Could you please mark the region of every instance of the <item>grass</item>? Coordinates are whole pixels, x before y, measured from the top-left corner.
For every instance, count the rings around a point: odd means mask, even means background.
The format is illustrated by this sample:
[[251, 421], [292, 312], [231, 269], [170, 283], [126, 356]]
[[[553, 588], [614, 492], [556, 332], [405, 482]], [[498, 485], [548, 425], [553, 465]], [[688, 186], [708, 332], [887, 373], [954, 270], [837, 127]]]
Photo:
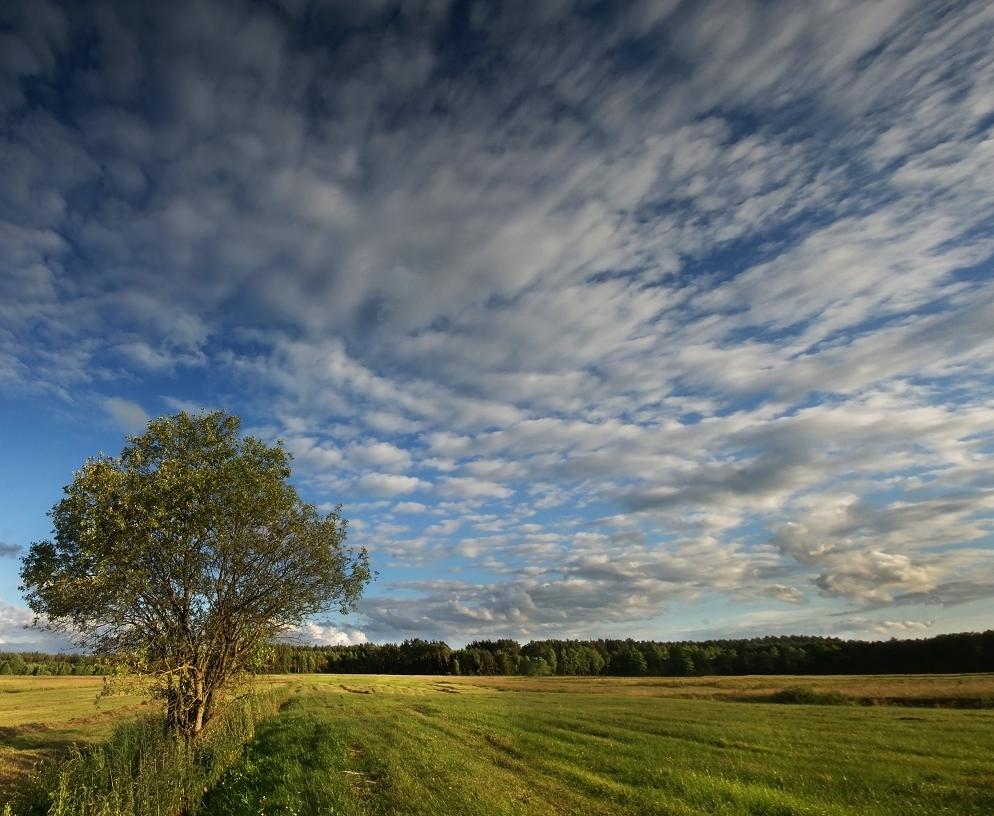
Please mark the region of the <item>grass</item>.
[[966, 708], [994, 708], [994, 674], [950, 674], [941, 675], [762, 676], [652, 677], [620, 678], [591, 677], [587, 678], [555, 677], [537, 679], [516, 677], [450, 678], [454, 684], [468, 684], [509, 691], [575, 692], [616, 694], [620, 692], [630, 696], [654, 696], [731, 701], [766, 701], [787, 689], [809, 692], [856, 704], [887, 704]]
[[104, 685], [101, 677], [72, 676], [64, 677], [34, 677], [0, 676], [0, 805], [13, 797], [40, 764], [66, 752], [73, 745], [82, 746], [101, 742], [107, 739], [119, 723], [149, 710], [149, 704], [138, 695], [124, 695], [105, 698], [97, 704], [97, 696]]
[[165, 729], [161, 716], [147, 716], [122, 724], [106, 743], [71, 752], [68, 758], [44, 771], [33, 796], [20, 803], [19, 813], [58, 816], [166, 816], [195, 813], [204, 796], [240, 758], [258, 723], [276, 715], [286, 690], [271, 689], [234, 698], [205, 728], [200, 740], [192, 746]]
[[[994, 695], [994, 675], [811, 677], [593, 678], [487, 678], [306, 675], [263, 678], [261, 687], [289, 686], [293, 694], [279, 714], [262, 723], [246, 755], [218, 783], [199, 812], [207, 816], [429, 814], [720, 814], [840, 816], [844, 814], [994, 814], [994, 710], [958, 710], [987, 706]], [[102, 679], [83, 677], [0, 677], [0, 806], [16, 785], [23, 788], [36, 762], [62, 754], [71, 758], [61, 767], [66, 813], [79, 813], [81, 779], [93, 777], [84, 760], [88, 749], [72, 753], [69, 746], [103, 745], [120, 723], [139, 720], [152, 710], [136, 696], [111, 697], [95, 704]], [[109, 769], [129, 762], [128, 738], [104, 753]], [[152, 780], [167, 772], [169, 755], [152, 749]], [[230, 751], [208, 764], [219, 769], [231, 765], [238, 740], [232, 737]]]
[[[831, 694], [873, 698], [901, 695], [934, 701], [959, 689], [973, 695], [991, 692], [992, 678], [907, 679], [739, 678], [609, 680], [307, 676], [292, 684], [294, 695], [277, 716], [262, 725], [244, 757], [207, 798], [200, 812], [205, 816], [299, 816], [401, 814], [405, 816], [535, 814], [706, 814], [792, 816], [987, 814], [994, 812], [994, 711], [756, 703], [741, 703], [742, 696], [764, 697], [790, 686]], [[685, 695], [704, 696], [729, 695], [729, 699], [687, 699]]]

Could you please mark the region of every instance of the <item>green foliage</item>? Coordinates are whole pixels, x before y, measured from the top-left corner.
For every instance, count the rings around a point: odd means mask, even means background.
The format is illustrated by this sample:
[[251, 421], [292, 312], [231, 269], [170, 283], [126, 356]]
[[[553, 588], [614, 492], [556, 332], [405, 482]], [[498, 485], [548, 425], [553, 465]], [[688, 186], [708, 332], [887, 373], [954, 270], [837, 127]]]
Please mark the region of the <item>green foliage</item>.
[[851, 705], [854, 701], [845, 695], [835, 692], [824, 692], [809, 688], [798, 686], [791, 686], [776, 692], [768, 698], [771, 702], [785, 704], [832, 705]]
[[346, 522], [337, 511], [322, 517], [288, 484], [290, 455], [280, 445], [270, 446], [255, 438], [239, 436], [239, 419], [221, 412], [195, 416], [184, 413], [151, 421], [145, 434], [131, 438], [120, 456], [88, 459], [51, 512], [55, 538], [34, 543], [24, 560], [21, 574], [25, 596], [34, 613], [73, 637], [81, 647], [126, 661], [129, 668], [155, 677], [172, 726], [188, 738], [196, 737], [217, 711], [224, 687], [254, 662], [262, 644], [308, 615], [336, 608], [345, 613], [353, 608], [371, 576], [366, 553], [345, 548]]
[[19, 675], [30, 675], [41, 674], [86, 676], [97, 675], [105, 675], [111, 672], [111, 666], [94, 655], [32, 652], [0, 652], [0, 674]]
[[627, 643], [612, 654], [609, 665], [609, 673], [616, 676], [638, 676], [646, 674], [648, 667], [647, 662], [641, 650], [633, 643]]
[[550, 675], [552, 672], [550, 667], [544, 658], [540, 657], [530, 657], [522, 653], [518, 660], [518, 674], [526, 676], [539, 677]]
[[664, 643], [649, 641], [603, 639], [587, 641], [569, 640], [533, 641], [522, 646], [512, 640], [476, 641], [455, 652], [439, 641], [408, 640], [401, 644], [368, 644], [322, 647], [276, 646], [263, 663], [266, 671], [275, 673], [298, 672], [417, 674], [456, 674], [468, 676], [511, 675], [522, 671], [519, 656], [544, 659], [550, 673], [562, 676], [683, 676], [761, 674], [874, 674], [974, 672], [994, 671], [994, 630], [988, 632], [941, 635], [927, 639], [876, 641], [845, 641], [833, 638], [793, 636], [699, 642]]

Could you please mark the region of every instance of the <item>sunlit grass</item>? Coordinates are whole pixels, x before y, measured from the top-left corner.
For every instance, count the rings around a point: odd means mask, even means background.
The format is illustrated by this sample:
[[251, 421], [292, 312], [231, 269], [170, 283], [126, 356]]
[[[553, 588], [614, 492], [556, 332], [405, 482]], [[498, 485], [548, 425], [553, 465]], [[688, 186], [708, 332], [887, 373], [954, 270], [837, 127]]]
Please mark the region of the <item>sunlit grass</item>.
[[[294, 698], [280, 715], [262, 725], [248, 755], [209, 799], [207, 814], [622, 814], [972, 814], [994, 814], [994, 711], [904, 707], [779, 705], [756, 701], [788, 688], [864, 701], [898, 700], [948, 705], [992, 697], [993, 675], [805, 677], [602, 678], [436, 677], [345, 675], [260, 677], [260, 686], [289, 686]], [[103, 742], [118, 723], [151, 709], [138, 695], [114, 696], [96, 703], [101, 677], [0, 677], [0, 778], [6, 780], [0, 802], [28, 777], [36, 762], [65, 753], [70, 746]]]
[[[994, 808], [994, 711], [884, 707], [812, 706], [683, 699], [644, 693], [645, 688], [665, 688], [651, 680], [579, 682], [349, 676], [307, 676], [292, 685], [295, 697], [280, 715], [262, 726], [245, 759], [209, 798], [203, 812], [215, 816], [242, 814], [681, 814], [929, 814], [990, 814]], [[759, 678], [741, 678], [740, 689]]]
[[39, 764], [63, 753], [72, 745], [86, 745], [100, 742], [108, 738], [116, 726], [125, 719], [150, 710], [150, 704], [138, 694], [115, 695], [97, 700], [104, 683], [101, 677], [72, 676], [64, 677], [38, 677], [0, 676], [0, 804], [10, 798]]
[[[769, 697], [786, 688], [803, 688], [822, 694], [839, 695], [861, 703], [890, 702], [929, 705], [975, 707], [994, 704], [994, 674], [947, 674], [943, 675], [882, 675], [804, 676], [778, 675], [681, 677], [547, 677], [538, 679], [525, 677], [449, 677], [436, 679], [460, 688], [470, 686], [514, 691], [577, 692], [724, 700], [745, 700]], [[366, 678], [377, 678], [376, 682], [402, 687], [406, 680], [402, 677], [385, 678], [373, 675], [361, 675]]]

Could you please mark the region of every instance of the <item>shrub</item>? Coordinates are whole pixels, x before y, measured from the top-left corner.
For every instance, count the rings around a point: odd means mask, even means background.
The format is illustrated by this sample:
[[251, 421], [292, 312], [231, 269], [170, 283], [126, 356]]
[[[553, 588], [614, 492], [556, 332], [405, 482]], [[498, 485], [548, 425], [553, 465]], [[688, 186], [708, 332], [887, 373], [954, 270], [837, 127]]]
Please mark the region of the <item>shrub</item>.
[[831, 705], [847, 705], [852, 704], [852, 700], [844, 695], [836, 692], [822, 692], [809, 688], [797, 686], [792, 686], [777, 691], [768, 698], [770, 702], [786, 704]]

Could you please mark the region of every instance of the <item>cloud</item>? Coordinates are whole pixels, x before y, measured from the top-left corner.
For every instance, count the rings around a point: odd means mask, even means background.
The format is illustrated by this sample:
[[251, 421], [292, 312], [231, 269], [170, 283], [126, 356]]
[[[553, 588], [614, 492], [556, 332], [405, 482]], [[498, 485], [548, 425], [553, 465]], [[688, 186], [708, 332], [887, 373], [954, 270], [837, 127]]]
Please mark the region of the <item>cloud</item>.
[[[129, 432], [145, 425], [144, 405], [223, 405], [244, 415], [265, 439], [285, 439], [301, 489], [325, 507], [344, 500], [360, 540], [382, 559], [381, 597], [366, 604], [370, 635], [596, 632], [611, 626], [664, 626], [698, 604], [768, 605], [755, 625], [819, 624], [819, 613], [865, 618], [861, 633], [905, 615], [868, 612], [927, 603], [953, 614], [994, 597], [991, 455], [994, 442], [994, 324], [992, 146], [994, 20], [987, 5], [837, 4], [812, 10], [780, 3], [604, 4], [594, 9], [506, 4], [455, 21], [453, 7], [385, 4], [304, 15], [294, 6], [207, 2], [136, 11], [114, 2], [95, 12], [15, 1], [8, 26], [18, 44], [0, 72], [4, 180], [0, 201], [0, 379], [6, 392], [89, 425], [95, 409]], [[406, 569], [431, 567], [435, 581], [405, 586]], [[83, 71], [71, 57], [85, 39], [91, 59]]]
[[816, 585], [829, 595], [836, 595], [868, 602], [892, 599], [889, 589], [893, 584], [914, 591], [927, 591], [935, 585], [935, 570], [926, 566], [916, 565], [907, 555], [883, 552], [877, 549], [847, 555], [843, 561], [832, 560], [828, 568], [815, 579]]
[[44, 651], [51, 652], [70, 651], [73, 645], [62, 637], [52, 632], [32, 626], [34, 615], [24, 607], [8, 603], [0, 598], [0, 651]]
[[446, 519], [429, 526], [424, 531], [426, 536], [435, 536], [440, 537], [450, 535], [459, 529], [464, 522], [460, 519]]
[[931, 620], [871, 620], [859, 617], [849, 617], [840, 622], [845, 630], [857, 633], [868, 633], [873, 636], [872, 639], [897, 638], [916, 638], [929, 637], [933, 634], [931, 630], [935, 622]]
[[360, 477], [358, 484], [361, 489], [381, 496], [393, 496], [427, 488], [430, 484], [416, 477], [381, 473], [367, 473]]
[[513, 494], [513, 490], [496, 482], [472, 477], [445, 477], [441, 482], [440, 490], [444, 496], [472, 499], [480, 499], [489, 498], [504, 499], [509, 497]]
[[920, 620], [909, 619], [893, 620], [851, 615], [840, 617], [825, 614], [825, 608], [811, 607], [803, 610], [779, 611], [767, 610], [737, 614], [733, 619], [712, 622], [704, 627], [695, 626], [680, 633], [681, 638], [696, 640], [734, 637], [743, 638], [799, 634], [867, 640], [882, 640], [894, 637], [901, 638], [929, 637], [935, 634], [938, 622], [930, 619]]
[[[365, 630], [376, 637], [389, 637], [391, 633], [414, 630], [452, 639], [505, 635], [528, 639], [558, 635], [580, 637], [592, 627], [633, 625], [637, 621], [659, 616], [669, 603], [690, 600], [706, 591], [735, 588], [750, 569], [747, 555], [713, 540], [685, 541], [667, 551], [593, 535], [569, 543], [558, 537], [532, 534], [515, 544], [506, 536], [461, 539], [455, 548], [462, 557], [487, 559], [491, 568], [504, 570], [503, 579], [481, 583], [442, 579], [402, 584], [405, 594], [391, 598], [379, 596], [362, 601], [362, 612], [366, 620]], [[525, 558], [524, 564], [515, 567], [508, 555]], [[503, 552], [506, 561], [493, 563], [493, 555]], [[533, 566], [536, 554], [543, 566]]]
[[763, 588], [764, 594], [779, 601], [795, 604], [806, 604], [808, 600], [805, 594], [798, 588], [778, 583], [774, 583]]
[[294, 435], [285, 437], [286, 448], [293, 454], [295, 465], [307, 473], [320, 475], [329, 472], [336, 472], [342, 468], [345, 458], [341, 450], [333, 443], [302, 435]]
[[135, 402], [118, 397], [108, 397], [101, 400], [102, 407], [109, 417], [124, 430], [130, 433], [136, 433], [144, 430], [150, 418], [143, 408]]
[[423, 513], [429, 509], [425, 504], [418, 502], [398, 502], [393, 509], [395, 513]]
[[4, 557], [13, 558], [19, 556], [22, 551], [22, 546], [2, 541], [0, 541], [0, 557]]
[[385, 468], [391, 470], [405, 470], [411, 465], [411, 457], [410, 453], [388, 442], [379, 441], [354, 443], [348, 447], [346, 454], [356, 467]]
[[288, 642], [317, 646], [343, 646], [359, 644], [367, 642], [367, 638], [363, 632], [357, 629], [341, 628], [331, 621], [311, 621], [288, 632], [284, 639]]

